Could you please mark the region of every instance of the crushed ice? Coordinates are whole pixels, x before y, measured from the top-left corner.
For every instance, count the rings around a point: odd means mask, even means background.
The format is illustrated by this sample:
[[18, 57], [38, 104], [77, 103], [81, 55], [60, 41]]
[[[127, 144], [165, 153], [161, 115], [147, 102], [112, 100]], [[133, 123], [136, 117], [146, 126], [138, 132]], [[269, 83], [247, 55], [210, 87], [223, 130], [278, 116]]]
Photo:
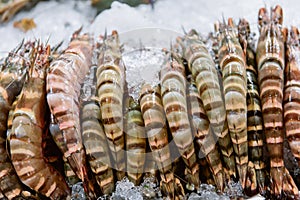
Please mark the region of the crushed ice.
[[225, 189], [224, 193], [228, 196], [231, 197], [242, 197], [244, 196], [243, 191], [242, 184], [241, 186], [240, 182], [229, 181], [229, 182], [226, 188]]
[[116, 189], [114, 193], [112, 194], [111, 199], [112, 200], [143, 200], [143, 196], [142, 195], [138, 189], [139, 188], [135, 187], [133, 183], [129, 181], [127, 177], [126, 177], [122, 180], [117, 182], [116, 187]]
[[159, 72], [163, 63], [165, 58], [165, 54], [163, 51], [164, 48], [168, 48], [173, 43], [174, 45], [176, 37], [183, 35], [178, 32], [167, 29], [157, 28], [143, 28], [120, 33], [120, 39], [123, 44], [123, 48], [122, 57], [124, 64], [126, 68], [126, 82], [127, 80], [129, 94], [136, 100], [138, 99], [140, 89], [144, 83], [155, 85], [159, 83]]
[[219, 195], [216, 193], [216, 189], [213, 185], [205, 184], [201, 184], [199, 189], [198, 189], [197, 193], [192, 193], [188, 196], [188, 200], [229, 200], [229, 197], [221, 195]]
[[143, 84], [147, 83], [152, 85], [158, 83], [159, 81], [158, 73], [161, 68], [162, 63], [164, 58], [161, 49], [153, 49], [145, 48], [143, 49], [139, 49], [131, 51], [127, 53], [123, 54], [123, 60], [126, 67], [126, 78], [129, 94], [136, 100], [138, 100], [140, 90]]
[[74, 200], [83, 200], [87, 199], [85, 194], [82, 182], [77, 182], [79, 183], [74, 184], [72, 187], [71, 199]]
[[131, 182], [129, 181], [127, 177], [124, 177], [124, 179], [116, 183], [116, 189], [115, 191], [109, 199], [106, 195], [97, 199], [99, 200], [103, 200], [107, 199], [116, 200], [141, 200], [145, 199], [158, 200], [162, 200], [161, 195], [162, 197], [161, 192], [158, 185], [155, 177], [146, 177], [141, 185], [137, 186], [136, 186]]
[[[159, 185], [155, 177], [146, 177], [141, 185], [136, 186], [131, 182], [125, 176], [124, 179], [116, 183], [116, 189], [114, 193], [113, 193], [111, 197], [105, 196], [99, 197], [98, 200], [108, 200], [106, 199], [115, 200], [141, 200], [145, 199], [152, 200], [162, 200], [162, 194], [160, 190]], [[224, 194], [219, 194], [216, 192], [216, 188], [212, 185], [205, 184], [201, 184], [197, 192], [193, 192], [189, 194], [187, 194], [185, 199], [190, 200], [230, 200], [231, 198], [235, 198], [239, 197], [244, 198], [243, 191], [240, 184], [241, 183], [229, 182], [226, 189]], [[249, 199], [254, 200], [261, 200], [266, 199], [259, 195], [257, 195]]]
[[155, 177], [151, 176], [150, 177], [146, 177], [143, 182], [138, 188], [142, 195], [143, 195], [144, 199], [157, 199], [157, 200], [161, 198], [162, 196], [161, 191], [157, 182], [157, 179]]
[[[213, 23], [217, 20], [221, 20], [223, 12], [225, 17], [232, 17], [237, 20], [242, 17], [248, 18], [252, 30], [257, 31], [257, 12], [260, 7], [269, 6], [273, 6], [279, 3], [283, 7], [284, 13], [284, 25], [288, 26], [292, 25], [300, 27], [299, 14], [300, 5], [297, 0], [288, 0], [284, 1], [274, 0], [267, 1], [255, 0], [251, 1], [250, 5], [248, 1], [232, 0], [223, 1], [213, 0], [208, 1], [180, 0], [158, 0], [155, 4], [155, 9], [153, 10], [150, 5], [141, 5], [134, 8], [119, 2], [113, 2], [110, 9], [104, 11], [96, 17], [96, 10], [90, 6], [90, 1], [41, 1], [34, 8], [29, 11], [24, 11], [19, 13], [9, 22], [0, 26], [0, 57], [6, 52], [12, 49], [21, 41], [23, 37], [30, 38], [43, 38], [43, 42], [49, 38], [52, 45], [57, 44], [63, 40], [65, 41], [64, 46], [68, 43], [71, 34], [81, 26], [84, 26], [84, 31], [92, 33], [96, 36], [104, 33], [106, 28], [110, 32], [117, 29], [120, 33], [127, 31], [140, 28], [151, 27], [155, 27], [173, 30], [182, 33], [182, 26], [187, 30], [194, 28], [198, 31], [205, 34], [213, 30]], [[21, 19], [25, 17], [34, 19], [37, 25], [36, 29], [31, 30], [25, 34], [13, 27], [13, 22]]]

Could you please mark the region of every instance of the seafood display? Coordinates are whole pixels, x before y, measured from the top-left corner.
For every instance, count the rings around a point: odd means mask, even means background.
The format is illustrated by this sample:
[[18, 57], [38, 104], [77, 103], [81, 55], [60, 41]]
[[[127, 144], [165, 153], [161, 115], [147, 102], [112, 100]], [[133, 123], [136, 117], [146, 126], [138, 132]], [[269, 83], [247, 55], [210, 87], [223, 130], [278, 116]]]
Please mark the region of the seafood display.
[[[257, 45], [247, 19], [240, 19], [237, 26], [232, 18], [214, 24], [215, 30], [205, 39], [195, 30], [186, 31], [167, 47], [145, 48], [140, 40], [139, 46], [129, 47], [131, 40], [125, 39], [116, 31], [99, 36], [96, 43], [90, 33], [81, 33], [81, 28], [74, 33], [66, 50], [60, 50], [60, 44], [51, 50], [49, 44], [44, 45], [38, 40], [21, 43], [0, 62], [0, 199], [13, 199], [119, 199], [119, 194], [126, 190], [137, 199], [147, 199], [158, 198], [180, 200], [204, 195], [203, 189], [214, 190], [216, 195], [247, 198], [259, 194], [268, 199], [300, 199], [297, 171], [300, 167], [300, 154], [299, 133], [300, 123], [299, 104], [300, 94], [299, 31], [297, 27], [283, 28], [283, 9], [277, 5], [268, 12], [267, 8], [260, 8], [258, 14], [259, 36]], [[157, 63], [146, 65], [141, 58], [148, 51]], [[139, 62], [138, 68], [133, 67], [125, 61], [129, 58]], [[136, 80], [125, 79], [137, 70]], [[240, 188], [240, 192], [232, 193], [233, 187]], [[286, 151], [294, 157], [287, 159]], [[297, 167], [291, 170], [290, 161]], [[150, 78], [142, 78], [150, 71]], [[120, 187], [120, 183], [125, 183], [124, 188]]]

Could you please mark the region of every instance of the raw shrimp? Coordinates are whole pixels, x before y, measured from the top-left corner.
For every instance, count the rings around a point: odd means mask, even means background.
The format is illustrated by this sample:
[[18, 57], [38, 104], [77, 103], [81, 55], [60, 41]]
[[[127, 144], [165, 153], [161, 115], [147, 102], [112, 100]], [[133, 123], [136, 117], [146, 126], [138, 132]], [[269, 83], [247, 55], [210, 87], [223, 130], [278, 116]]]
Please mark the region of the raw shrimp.
[[13, 116], [12, 128], [9, 141], [11, 157], [12, 162], [17, 173], [21, 181], [30, 188], [52, 199], [65, 198], [71, 193], [65, 181], [63, 176], [50, 165], [45, 162], [43, 154], [42, 143], [42, 139], [45, 131], [47, 131], [46, 120], [46, 87], [46, 70], [49, 66], [50, 46], [45, 47], [41, 44], [38, 43], [33, 49], [29, 74], [19, 98]]

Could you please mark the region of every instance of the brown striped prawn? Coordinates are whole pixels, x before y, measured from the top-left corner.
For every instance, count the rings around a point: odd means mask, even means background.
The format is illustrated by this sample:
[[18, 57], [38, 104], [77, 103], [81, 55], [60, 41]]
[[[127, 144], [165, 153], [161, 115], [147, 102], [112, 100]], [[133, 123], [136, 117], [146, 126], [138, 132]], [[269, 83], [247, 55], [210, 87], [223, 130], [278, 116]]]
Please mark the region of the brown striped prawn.
[[69, 196], [70, 192], [68, 186], [65, 181], [63, 176], [55, 169], [44, 160], [42, 144], [43, 146], [43, 136], [47, 130], [46, 119], [46, 80], [46, 71], [50, 64], [49, 60], [50, 50], [49, 46], [45, 47], [41, 44], [37, 43], [33, 48], [31, 55], [31, 60], [28, 78], [25, 83], [13, 114], [13, 119], [11, 132], [9, 141], [11, 158], [14, 167], [21, 181], [30, 188], [52, 199], [65, 198]]
[[228, 132], [228, 128], [226, 118], [226, 112], [221, 90], [221, 86], [219, 82], [219, 77], [217, 69], [215, 68], [215, 64], [209, 52], [204, 43], [200, 38], [198, 34], [195, 30], [192, 30], [182, 38], [178, 38], [177, 41], [181, 47], [181, 51], [182, 55], [188, 63], [188, 68], [191, 73], [196, 85], [202, 102], [206, 113], [214, 133], [218, 138], [218, 142], [225, 165], [226, 173], [230, 176], [236, 176], [235, 163], [231, 139]]
[[298, 162], [298, 166], [300, 166], [300, 116], [299, 112], [300, 108], [300, 46], [299, 30], [296, 27], [292, 27], [288, 35], [287, 42], [287, 48], [286, 55], [287, 61], [285, 71], [285, 76], [284, 99], [283, 98], [284, 105], [284, 119], [286, 131], [286, 135], [290, 146], [293, 153]]
[[52, 135], [54, 140], [69, 163], [71, 167], [78, 177], [83, 181], [83, 186], [88, 197], [95, 198], [95, 194], [94, 187], [87, 172], [88, 172], [86, 164], [86, 155], [83, 147], [79, 113], [80, 113], [79, 104], [80, 89], [86, 75], [91, 67], [93, 47], [91, 37], [87, 34], [79, 35], [80, 29], [73, 34], [70, 44], [67, 49], [51, 63], [46, 79], [47, 99], [51, 114], [53, 115], [54, 124], [58, 124], [60, 131], [54, 133], [58, 134]]
[[101, 114], [100, 107], [97, 100], [96, 84], [96, 71], [98, 67], [94, 65], [92, 66], [88, 75], [87, 75], [82, 87], [81, 92], [82, 109], [81, 110], [81, 122], [83, 142], [85, 149], [86, 149], [87, 159], [88, 160], [92, 171], [101, 190], [102, 194], [108, 195], [112, 193], [114, 189], [114, 180], [113, 171], [111, 167], [111, 161], [109, 148], [107, 143], [107, 139], [105, 134], [101, 120]]
[[256, 56], [258, 71], [258, 80], [260, 88], [260, 95], [264, 125], [264, 129], [268, 151], [270, 158], [270, 167], [271, 193], [277, 198], [282, 198], [286, 195], [295, 198], [299, 198], [299, 191], [287, 169], [285, 167], [283, 156], [284, 129], [283, 124], [283, 94], [284, 80], [285, 56], [284, 49], [285, 34], [282, 28], [283, 16], [282, 7], [278, 6], [271, 10], [270, 17], [265, 7], [260, 9], [258, 15], [258, 19], [260, 34], [257, 47]]
[[1, 67], [0, 78], [0, 110], [1, 114], [0, 121], [0, 150], [1, 154], [0, 159], [0, 188], [6, 198], [8, 199], [19, 198], [17, 197], [24, 198], [28, 197], [35, 198], [30, 192], [24, 190], [24, 185], [20, 181], [10, 160], [8, 153], [7, 143], [6, 139], [9, 138], [10, 133], [9, 129], [11, 128], [12, 120], [9, 116], [12, 116], [12, 112], [15, 104], [16, 104], [16, 97], [21, 91], [27, 75], [28, 73], [30, 62], [30, 51], [32, 50], [34, 43], [30, 42], [24, 43], [24, 40], [14, 51], [10, 52], [6, 59], [4, 61]]
[[174, 176], [171, 158], [171, 153], [169, 147], [166, 119], [162, 103], [161, 96], [161, 90], [159, 85], [155, 86], [152, 86], [148, 84], [144, 84], [141, 89], [139, 100], [141, 108], [143, 115], [146, 132], [149, 143], [150, 148], [152, 152], [153, 157], [160, 172], [160, 179], [161, 177], [160, 187], [164, 195], [173, 200], [178, 200], [184, 198], [185, 194], [184, 190], [179, 180]]
[[265, 170], [266, 166], [263, 159], [263, 152], [265, 143], [264, 141], [263, 122], [259, 92], [259, 87], [257, 77], [257, 73], [256, 56], [254, 50], [250, 46], [251, 41], [250, 34], [250, 27], [249, 23], [245, 19], [241, 19], [239, 23], [238, 28], [239, 39], [246, 56], [246, 60], [247, 90], [247, 118], [248, 150], [249, 162], [248, 166], [253, 165], [255, 170], [254, 182], [247, 182], [245, 190], [249, 191], [252, 195], [258, 192], [262, 194], [266, 193], [266, 174]]
[[223, 191], [225, 183], [224, 176], [223, 168], [219, 152], [214, 136], [213, 131], [211, 127], [202, 102], [196, 86], [192, 78], [190, 80], [188, 88], [188, 92], [189, 112], [191, 116], [191, 121], [192, 129], [194, 133], [195, 137], [195, 144], [197, 144], [199, 150], [198, 155], [204, 158], [207, 162], [207, 166], [213, 174], [213, 179], [219, 191]]
[[98, 68], [96, 73], [97, 81], [97, 85], [98, 99], [100, 106], [101, 112], [101, 116], [104, 128], [105, 133], [108, 140], [108, 145], [110, 149], [112, 156], [112, 164], [114, 168], [117, 172], [117, 179], [122, 180], [125, 175], [126, 160], [124, 148], [125, 144], [124, 138], [123, 117], [123, 100], [125, 81], [125, 68], [121, 59], [121, 52], [118, 33], [114, 30], [111, 35], [103, 38], [103, 42], [100, 46], [100, 52], [98, 58]]
[[127, 158], [127, 165], [126, 169], [129, 180], [133, 182], [135, 185], [139, 185], [141, 183], [143, 175], [146, 156], [146, 136], [143, 117], [141, 112], [139, 103], [134, 100], [130, 95], [126, 100], [125, 123], [124, 129], [125, 131], [125, 138]]
[[189, 119], [188, 114], [187, 103], [185, 71], [182, 61], [178, 54], [174, 52], [166, 52], [165, 61], [160, 73], [161, 91], [162, 97], [162, 101], [168, 123], [172, 136], [176, 146], [186, 166], [185, 171], [185, 175], [187, 182], [186, 188], [190, 190], [198, 189], [200, 185], [199, 172], [199, 164], [198, 164], [193, 141], [194, 137], [192, 133]]
[[246, 97], [247, 87], [245, 55], [243, 50], [238, 40], [237, 29], [230, 17], [228, 20], [228, 24], [220, 24], [219, 31], [218, 30], [220, 44], [219, 57], [220, 68], [222, 69], [223, 85], [225, 104], [228, 126], [235, 154], [235, 159], [240, 182], [243, 188], [245, 188], [247, 174], [248, 160], [248, 152], [247, 129], [247, 104]]

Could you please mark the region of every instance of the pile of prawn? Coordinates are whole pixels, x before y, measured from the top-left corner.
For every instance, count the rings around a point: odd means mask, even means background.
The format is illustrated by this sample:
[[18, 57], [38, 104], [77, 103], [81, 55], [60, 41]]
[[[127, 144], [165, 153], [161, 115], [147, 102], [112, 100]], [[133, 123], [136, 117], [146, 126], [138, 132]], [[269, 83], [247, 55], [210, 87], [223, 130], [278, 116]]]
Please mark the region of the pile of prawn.
[[[184, 199], [187, 193], [199, 190], [202, 183], [214, 184], [218, 193], [223, 193], [230, 182], [235, 181], [240, 183], [246, 197], [260, 194], [268, 198], [279, 199], [300, 199], [298, 188], [284, 161], [284, 140], [287, 139], [292, 153], [300, 165], [300, 103], [300, 47], [299, 30], [295, 27], [283, 28], [283, 11], [279, 5], [269, 11], [262, 7], [257, 14], [260, 34], [256, 50], [252, 49], [253, 43], [249, 22], [241, 18], [237, 26], [232, 18], [215, 23], [215, 31], [205, 40], [194, 30], [184, 34], [168, 49], [163, 49], [164, 59], [159, 75], [159, 81], [155, 84], [145, 83], [141, 86], [138, 99], [134, 99], [127, 88], [126, 75], [126, 66], [122, 59], [122, 45], [117, 31], [99, 37], [99, 41], [95, 42], [92, 36], [79, 30], [74, 33], [67, 48], [60, 52], [46, 44], [36, 41], [23, 42], [0, 63], [0, 195], [5, 199], [71, 199], [71, 187], [78, 182], [82, 182], [87, 199], [95, 199], [102, 195], [110, 195], [114, 192], [116, 181], [126, 177], [136, 185], [140, 185], [144, 177], [156, 177], [164, 197], [171, 199]], [[178, 153], [181, 157], [174, 159], [174, 152]], [[152, 194], [144, 197], [151, 198], [159, 194]], [[209, 50], [207, 43], [213, 44]]]

